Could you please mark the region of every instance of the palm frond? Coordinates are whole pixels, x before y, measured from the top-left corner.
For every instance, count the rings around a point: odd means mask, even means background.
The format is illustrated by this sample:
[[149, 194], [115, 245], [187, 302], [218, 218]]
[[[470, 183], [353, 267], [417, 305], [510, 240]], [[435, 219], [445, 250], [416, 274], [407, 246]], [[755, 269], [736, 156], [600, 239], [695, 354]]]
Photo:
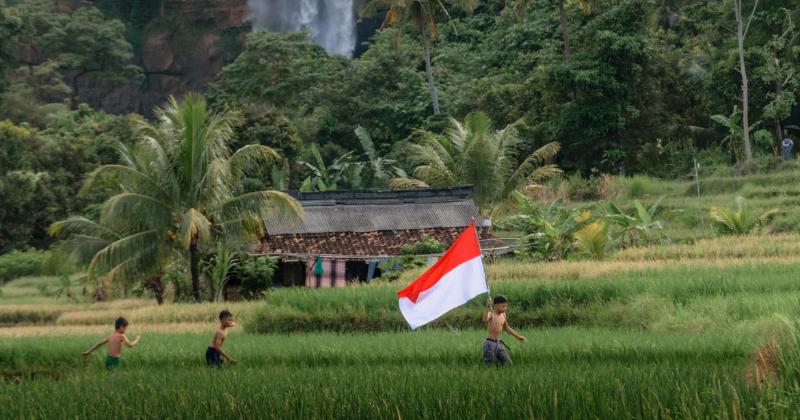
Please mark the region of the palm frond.
[[209, 238], [211, 234], [211, 223], [203, 213], [193, 208], [190, 208], [182, 214], [178, 230], [178, 238], [181, 244], [187, 249], [193, 241], [201, 242], [206, 242]]
[[82, 216], [71, 216], [70, 218], [55, 222], [49, 227], [48, 231], [51, 236], [56, 237], [66, 237], [79, 234], [87, 235], [100, 236], [117, 239], [121, 236], [118, 233], [108, 227]]
[[596, 259], [603, 259], [606, 255], [609, 243], [608, 226], [603, 220], [597, 220], [585, 225], [574, 233], [575, 240], [580, 248]]
[[88, 274], [91, 280], [97, 273], [110, 270], [126, 261], [132, 261], [137, 259], [144, 250], [155, 247], [159, 239], [158, 231], [154, 230], [147, 230], [129, 235], [110, 243], [94, 255], [89, 265]]
[[504, 198], [512, 191], [518, 188], [527, 182], [541, 182], [548, 178], [563, 173], [556, 165], [543, 165], [554, 158], [560, 150], [560, 143], [556, 142], [550, 142], [541, 147], [529, 155], [517, 168], [508, 179], [501, 194]]
[[281, 161], [282, 157], [278, 151], [270, 147], [256, 144], [250, 144], [239, 149], [231, 155], [228, 161], [230, 165], [230, 172], [234, 175], [234, 179], [240, 179], [244, 176], [253, 174], [257, 170], [263, 168], [264, 165], [272, 165]]
[[277, 213], [289, 220], [294, 219], [300, 219], [305, 215], [301, 204], [289, 194], [283, 192], [272, 190], [264, 190], [244, 194], [234, 197], [223, 204], [221, 208], [221, 220], [241, 219], [245, 219], [252, 216], [262, 219], [268, 215]]
[[166, 226], [170, 224], [172, 213], [172, 208], [169, 204], [154, 197], [142, 194], [129, 192], [124, 192], [110, 197], [103, 205], [101, 210], [100, 223], [107, 226], [115, 226], [119, 224], [127, 225], [138, 224], [145, 227], [150, 228], [157, 226]]
[[161, 199], [168, 200], [169, 195], [160, 183], [146, 174], [128, 166], [113, 164], [98, 167], [88, 175], [81, 190], [80, 194], [84, 195], [97, 185], [109, 180], [113, 180], [127, 187], [132, 190], [143, 190], [154, 191]]

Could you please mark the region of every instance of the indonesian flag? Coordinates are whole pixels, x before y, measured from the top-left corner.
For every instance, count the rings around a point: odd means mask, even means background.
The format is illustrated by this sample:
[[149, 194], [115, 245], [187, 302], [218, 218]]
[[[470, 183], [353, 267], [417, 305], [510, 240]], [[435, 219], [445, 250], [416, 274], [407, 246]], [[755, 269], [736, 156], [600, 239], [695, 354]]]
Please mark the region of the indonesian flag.
[[412, 330], [433, 321], [455, 308], [464, 304], [479, 294], [488, 292], [479, 244], [474, 222], [471, 222], [442, 257], [416, 280], [398, 293], [400, 309]]

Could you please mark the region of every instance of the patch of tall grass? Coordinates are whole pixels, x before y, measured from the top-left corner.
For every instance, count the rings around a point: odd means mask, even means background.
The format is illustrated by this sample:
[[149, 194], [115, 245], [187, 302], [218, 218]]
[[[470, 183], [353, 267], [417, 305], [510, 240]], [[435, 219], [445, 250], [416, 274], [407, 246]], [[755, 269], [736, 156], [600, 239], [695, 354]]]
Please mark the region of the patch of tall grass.
[[800, 257], [800, 235], [794, 234], [776, 234], [767, 236], [759, 235], [735, 236], [724, 236], [711, 239], [700, 240], [692, 244], [677, 244], [630, 248], [624, 250], [615, 255], [615, 259], [619, 261], [672, 260], [695, 259], [744, 258], [793, 257]]
[[511, 344], [515, 366], [511, 369], [488, 369], [481, 366], [480, 344], [484, 335], [479, 331], [438, 331], [358, 335], [314, 334], [266, 336], [232, 333], [225, 347], [240, 363], [219, 370], [206, 368], [202, 356], [210, 335], [145, 335], [139, 348], [124, 353], [122, 368], [110, 373], [103, 369], [100, 355], [82, 361], [77, 354], [92, 342], [85, 339], [16, 339], [13, 344], [0, 343], [0, 365], [7, 369], [8, 382], [0, 383], [0, 417], [11, 418], [137, 417], [228, 418], [232, 417], [285, 418], [497, 418], [545, 417], [550, 418], [716, 418], [720, 417], [791, 418], [799, 403], [788, 394], [748, 388], [744, 380], [749, 358], [757, 344], [745, 337], [726, 334], [687, 335], [572, 328], [522, 331], [530, 338], [527, 344]]

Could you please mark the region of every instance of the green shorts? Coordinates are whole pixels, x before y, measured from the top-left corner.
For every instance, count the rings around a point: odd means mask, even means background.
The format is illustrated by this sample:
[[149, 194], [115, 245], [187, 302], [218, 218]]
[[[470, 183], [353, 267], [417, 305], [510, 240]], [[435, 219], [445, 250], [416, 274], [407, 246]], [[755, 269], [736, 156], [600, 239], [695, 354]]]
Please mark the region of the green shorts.
[[118, 356], [114, 356], [108, 355], [106, 359], [105, 364], [106, 368], [110, 370], [111, 369], [118, 367], [120, 364], [120, 357]]

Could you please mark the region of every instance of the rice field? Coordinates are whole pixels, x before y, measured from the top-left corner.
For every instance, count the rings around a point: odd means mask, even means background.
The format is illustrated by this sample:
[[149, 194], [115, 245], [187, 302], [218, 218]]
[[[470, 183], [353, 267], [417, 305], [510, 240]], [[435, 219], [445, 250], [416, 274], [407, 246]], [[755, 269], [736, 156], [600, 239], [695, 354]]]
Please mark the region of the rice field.
[[[480, 345], [484, 336], [479, 319], [484, 296], [456, 310], [429, 327], [410, 333], [396, 309], [395, 292], [419, 273], [408, 273], [397, 282], [325, 290], [275, 289], [263, 301], [222, 304], [155, 304], [153, 300], [133, 299], [91, 304], [41, 296], [36, 285], [54, 281], [51, 277], [19, 279], [0, 289], [0, 418], [232, 418], [571, 418], [797, 418], [800, 383], [800, 349], [795, 323], [800, 313], [800, 260], [799, 235], [785, 234], [768, 236], [720, 237], [684, 244], [624, 250], [607, 261], [528, 262], [523, 259], [502, 260], [486, 267], [493, 291], [510, 296], [509, 320], [529, 341], [523, 344], [507, 339], [515, 365], [501, 370], [482, 366]], [[124, 351], [122, 368], [110, 373], [103, 368], [103, 349], [86, 359], [78, 354], [111, 331], [114, 317], [122, 315], [130, 319], [129, 335], [143, 335], [139, 348]], [[215, 325], [216, 312], [225, 307], [236, 313], [241, 325], [232, 330], [224, 348], [239, 362], [219, 370], [206, 368], [203, 357]]]
[[571, 206], [595, 209], [603, 213], [607, 208], [610, 200], [623, 208], [630, 208], [632, 199], [640, 199], [647, 207], [663, 196], [657, 218], [664, 222], [663, 235], [673, 242], [680, 243], [692, 242], [717, 236], [717, 231], [711, 222], [708, 212], [710, 207], [724, 207], [735, 208], [735, 199], [739, 196], [745, 198], [745, 208], [747, 212], [757, 215], [772, 209], [781, 210], [769, 224], [766, 230], [772, 233], [800, 232], [800, 216], [794, 211], [800, 203], [800, 173], [796, 169], [763, 174], [740, 177], [715, 175], [710, 177], [701, 176], [699, 197], [695, 180], [691, 176], [686, 180], [664, 180], [641, 176], [621, 178], [617, 181], [622, 185], [622, 196], [612, 197], [604, 200], [572, 202]]

